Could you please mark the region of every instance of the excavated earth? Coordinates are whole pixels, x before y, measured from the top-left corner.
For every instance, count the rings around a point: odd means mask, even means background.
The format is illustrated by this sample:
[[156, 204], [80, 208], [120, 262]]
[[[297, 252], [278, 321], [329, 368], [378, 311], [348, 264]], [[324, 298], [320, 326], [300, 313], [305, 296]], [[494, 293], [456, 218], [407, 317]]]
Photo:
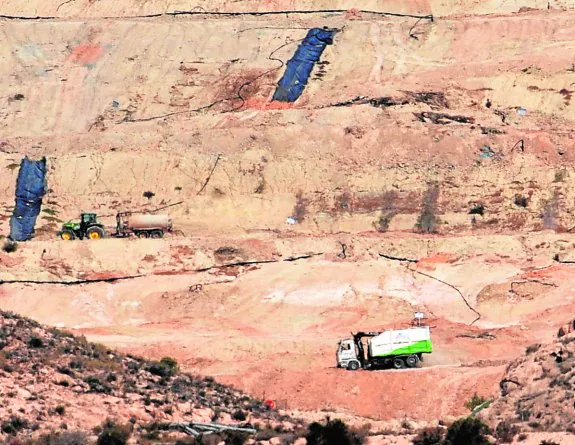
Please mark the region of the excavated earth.
[[[574, 310], [575, 209], [573, 120], [575, 3], [568, 1], [361, 1], [172, 1], [5, 1], [0, 6], [0, 76], [2, 83], [0, 110], [0, 229], [7, 236], [21, 157], [48, 157], [48, 188], [33, 240], [20, 244], [15, 252], [0, 252], [0, 306], [121, 350], [156, 359], [170, 354], [188, 371], [209, 376], [290, 410], [332, 412], [390, 422], [434, 422], [466, 414], [465, 403], [476, 393], [488, 399], [498, 395], [506, 366], [531, 344], [548, 342]], [[431, 324], [435, 350], [418, 370], [349, 372], [335, 368], [336, 341], [354, 331], [408, 326], [415, 311], [423, 311]], [[65, 242], [56, 238], [60, 223], [94, 210], [112, 228], [117, 210], [149, 211], [166, 207], [178, 232], [165, 238]], [[310, 27], [338, 28], [333, 44], [327, 47], [301, 98], [294, 105], [269, 102], [286, 63]], [[437, 218], [433, 234], [420, 234], [414, 230], [424, 206]]]

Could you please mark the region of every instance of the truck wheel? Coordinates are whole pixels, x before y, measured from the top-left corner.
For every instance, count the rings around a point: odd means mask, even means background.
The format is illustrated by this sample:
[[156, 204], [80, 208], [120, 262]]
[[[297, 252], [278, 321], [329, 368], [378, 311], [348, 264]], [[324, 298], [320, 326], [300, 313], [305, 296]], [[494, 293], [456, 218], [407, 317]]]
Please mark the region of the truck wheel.
[[137, 234], [138, 238], [148, 238], [148, 233], [146, 232], [138, 232]]
[[401, 369], [405, 368], [405, 363], [403, 359], [398, 357], [393, 360], [393, 367], [396, 369]]
[[347, 367], [348, 370], [355, 371], [359, 369], [359, 363], [355, 361], [353, 361], [349, 363]]
[[419, 361], [417, 356], [415, 355], [409, 355], [405, 360], [407, 366], [412, 368], [417, 367], [418, 361]]
[[151, 233], [151, 237], [157, 239], [158, 239], [163, 237], [163, 232], [161, 231], [154, 231]]
[[104, 237], [104, 231], [101, 227], [93, 226], [95, 227], [90, 227], [86, 232], [87, 237], [92, 240], [96, 240], [101, 239]]
[[65, 230], [61, 232], [60, 236], [62, 240], [74, 240], [75, 238], [75, 236], [73, 232], [69, 230]]

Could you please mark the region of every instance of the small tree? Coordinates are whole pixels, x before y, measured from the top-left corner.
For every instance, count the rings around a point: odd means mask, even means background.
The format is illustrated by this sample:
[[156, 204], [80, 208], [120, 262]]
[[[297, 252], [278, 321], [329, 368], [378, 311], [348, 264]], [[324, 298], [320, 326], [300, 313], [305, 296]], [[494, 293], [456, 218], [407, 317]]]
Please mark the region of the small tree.
[[430, 428], [426, 428], [420, 431], [417, 435], [412, 442], [413, 445], [439, 445], [441, 444], [445, 434], [444, 430], [438, 427], [432, 427]]
[[102, 426], [102, 430], [97, 440], [97, 445], [125, 445], [127, 442], [131, 434], [131, 429], [129, 425], [119, 425], [114, 421], [110, 419], [107, 419]]
[[440, 190], [438, 184], [429, 184], [428, 188], [423, 197], [422, 210], [419, 216], [415, 227], [418, 232], [425, 233], [433, 233], [437, 232], [437, 227], [439, 220], [436, 215], [437, 211], [437, 201], [439, 197]]
[[488, 427], [478, 419], [473, 417], [469, 417], [457, 420], [449, 427], [444, 441], [442, 445], [489, 445], [490, 443], [486, 436], [489, 432]]
[[309, 425], [308, 433], [306, 435], [306, 440], [308, 445], [362, 445], [365, 439], [355, 432], [350, 430], [345, 423], [337, 419], [332, 421], [328, 417], [325, 425], [315, 422]]
[[467, 402], [466, 401], [465, 407], [472, 411], [477, 407], [481, 405], [487, 401], [486, 399], [482, 397], [477, 395], [477, 393], [474, 393], [473, 397]]

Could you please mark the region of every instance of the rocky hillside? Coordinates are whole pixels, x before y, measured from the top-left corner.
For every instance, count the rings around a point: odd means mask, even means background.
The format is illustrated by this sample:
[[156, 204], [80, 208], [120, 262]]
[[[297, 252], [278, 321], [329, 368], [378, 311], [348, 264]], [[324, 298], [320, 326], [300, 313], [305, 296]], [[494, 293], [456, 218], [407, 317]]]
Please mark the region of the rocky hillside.
[[[134, 436], [149, 435], [152, 423], [157, 426], [169, 422], [198, 421], [236, 424], [250, 422], [264, 426], [270, 422], [276, 426], [287, 419], [258, 401], [230, 387], [219, 384], [209, 377], [198, 377], [178, 372], [177, 363], [168, 357], [156, 362], [119, 354], [105, 347], [56, 329], [44, 327], [33, 321], [8, 312], [0, 311], [0, 400], [1, 438], [67, 430], [91, 431], [93, 427], [100, 425], [108, 417], [122, 424], [131, 424]], [[284, 426], [293, 424], [284, 421]]]
[[575, 385], [575, 335], [571, 329], [561, 328], [557, 339], [549, 344], [534, 344], [528, 347], [524, 355], [510, 363], [500, 383], [501, 395], [487, 410], [486, 417], [494, 426], [505, 420], [511, 427], [524, 432], [551, 431], [564, 431], [575, 432], [575, 424], [573, 416], [574, 402], [573, 397]]

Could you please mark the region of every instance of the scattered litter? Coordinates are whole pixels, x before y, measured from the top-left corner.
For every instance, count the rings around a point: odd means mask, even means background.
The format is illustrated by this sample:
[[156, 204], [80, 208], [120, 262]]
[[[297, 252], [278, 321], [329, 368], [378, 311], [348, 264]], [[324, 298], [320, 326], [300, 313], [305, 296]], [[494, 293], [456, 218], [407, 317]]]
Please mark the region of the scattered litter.
[[426, 112], [420, 112], [418, 113], [414, 113], [414, 115], [419, 121], [424, 122], [430, 121], [435, 124], [445, 125], [453, 121], [461, 123], [469, 123], [473, 124], [475, 121], [473, 117], [469, 117], [460, 115], [449, 115], [444, 113]]
[[297, 224], [297, 220], [293, 217], [288, 217], [286, 221], [286, 223], [292, 225]]
[[496, 152], [487, 145], [484, 145], [481, 149], [480, 157], [483, 158], [493, 158], [495, 155], [496, 157]]
[[196, 437], [203, 435], [205, 436], [211, 434], [220, 433], [226, 431], [233, 431], [244, 432], [250, 434], [254, 434], [258, 431], [252, 428], [240, 427], [233, 425], [228, 425], [216, 423], [208, 423], [190, 422], [188, 423], [172, 423], [168, 424], [168, 429], [177, 429], [189, 435]]
[[521, 107], [519, 108], [518, 109], [518, 114], [521, 116], [525, 116], [527, 114], [527, 110], [525, 108]]
[[112, 103], [112, 107], [117, 108], [118, 108], [120, 104], [117, 100], [113, 100]]

